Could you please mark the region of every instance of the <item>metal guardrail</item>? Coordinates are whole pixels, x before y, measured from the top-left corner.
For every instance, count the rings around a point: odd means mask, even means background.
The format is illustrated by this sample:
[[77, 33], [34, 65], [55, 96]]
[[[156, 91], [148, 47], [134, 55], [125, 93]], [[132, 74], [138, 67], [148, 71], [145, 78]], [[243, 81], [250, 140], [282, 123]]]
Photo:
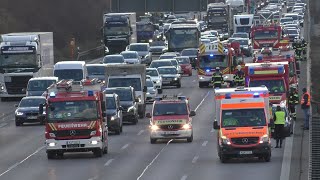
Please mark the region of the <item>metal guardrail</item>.
[[320, 102], [312, 100], [311, 102], [312, 112], [312, 116], [310, 124], [309, 140], [310, 146], [309, 151], [309, 180], [319, 180], [320, 178]]
[[77, 58], [78, 61], [87, 61], [98, 58], [103, 56], [104, 54], [105, 49], [103, 45], [97, 47], [87, 50], [88, 51], [79, 52]]

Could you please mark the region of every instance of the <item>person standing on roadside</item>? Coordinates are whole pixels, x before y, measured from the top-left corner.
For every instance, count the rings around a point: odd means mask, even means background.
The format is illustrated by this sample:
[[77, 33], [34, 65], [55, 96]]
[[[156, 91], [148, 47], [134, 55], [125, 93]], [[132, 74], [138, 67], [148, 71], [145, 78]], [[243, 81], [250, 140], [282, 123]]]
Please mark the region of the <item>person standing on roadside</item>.
[[309, 93], [308, 93], [306, 88], [303, 88], [303, 94], [302, 94], [300, 103], [301, 105], [301, 109], [303, 110], [304, 116], [304, 125], [303, 129], [305, 130], [309, 130], [309, 125], [310, 111], [310, 107], [311, 97]]

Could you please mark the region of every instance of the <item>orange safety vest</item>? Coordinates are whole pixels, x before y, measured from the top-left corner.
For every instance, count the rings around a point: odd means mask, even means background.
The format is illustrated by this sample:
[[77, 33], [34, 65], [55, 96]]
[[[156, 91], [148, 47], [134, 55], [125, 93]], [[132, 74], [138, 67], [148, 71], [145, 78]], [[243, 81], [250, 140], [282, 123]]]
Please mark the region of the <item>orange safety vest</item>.
[[310, 106], [310, 101], [311, 97], [309, 93], [307, 92], [303, 94], [301, 98], [301, 102], [300, 103], [301, 105], [305, 103], [304, 100], [304, 95], [308, 95], [308, 101], [306, 105], [309, 106]]

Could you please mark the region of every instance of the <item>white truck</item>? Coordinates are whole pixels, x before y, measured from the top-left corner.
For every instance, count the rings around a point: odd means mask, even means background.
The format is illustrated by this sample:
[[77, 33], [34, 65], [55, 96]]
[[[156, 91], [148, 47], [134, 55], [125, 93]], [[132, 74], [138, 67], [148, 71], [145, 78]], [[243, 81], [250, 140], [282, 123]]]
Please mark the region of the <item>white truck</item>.
[[226, 0], [226, 4], [230, 5], [231, 7], [237, 11], [237, 13], [242, 13], [244, 12], [246, 7], [245, 6], [244, 0]]
[[251, 28], [254, 24], [254, 15], [252, 14], [244, 14], [240, 15], [234, 15], [234, 21], [233, 19], [234, 27], [234, 33], [243, 32], [250, 34]]
[[22, 33], [13, 33], [5, 34], [1, 35], [0, 44], [0, 97], [2, 101], [8, 98], [19, 97], [24, 97], [26, 94], [26, 89], [29, 79], [34, 77], [51, 76], [53, 75], [54, 54], [53, 43], [53, 32], [24, 32]]
[[139, 100], [138, 105], [138, 113], [140, 118], [141, 118], [145, 117], [146, 105], [146, 94], [147, 90], [146, 83], [146, 66], [143, 64], [136, 64], [124, 65], [120, 64], [122, 65], [107, 65], [106, 68], [106, 80], [105, 80], [107, 89], [108, 88], [119, 87], [130, 87], [130, 86], [134, 88], [136, 95]]

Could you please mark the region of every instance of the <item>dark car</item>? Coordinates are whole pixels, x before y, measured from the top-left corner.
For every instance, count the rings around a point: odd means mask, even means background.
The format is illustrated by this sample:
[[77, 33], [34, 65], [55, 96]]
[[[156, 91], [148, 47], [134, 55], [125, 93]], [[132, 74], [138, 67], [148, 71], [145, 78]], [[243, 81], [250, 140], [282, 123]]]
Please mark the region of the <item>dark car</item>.
[[178, 72], [176, 68], [177, 67], [171, 66], [163, 66], [158, 68], [158, 71], [162, 78], [162, 86], [177, 86], [175, 87], [180, 88], [181, 86], [181, 76]]
[[182, 50], [181, 55], [182, 56], [188, 56], [190, 60], [190, 62], [193, 68], [196, 68], [196, 64], [198, 53], [198, 49], [194, 48], [190, 48]]
[[43, 114], [39, 114], [39, 104], [43, 104], [46, 102], [46, 98], [42, 96], [30, 96], [22, 98], [22, 99], [18, 105], [16, 105], [14, 106], [18, 108], [15, 111], [15, 122], [16, 126], [24, 125], [22, 124], [25, 123], [30, 123], [39, 122], [42, 124], [44, 124], [45, 118], [45, 110]]
[[107, 119], [108, 130], [113, 131], [114, 131], [116, 135], [118, 135], [122, 132], [123, 122], [123, 118], [122, 112], [123, 108], [120, 105], [120, 100], [118, 95], [116, 94], [105, 94], [106, 111], [106, 115]]
[[123, 120], [125, 122], [129, 122], [133, 124], [136, 124], [138, 121], [138, 103], [137, 105], [138, 100], [135, 95], [135, 92], [133, 87], [117, 87], [115, 88], [106, 88], [104, 91], [105, 94], [116, 94], [118, 95], [120, 100], [120, 104], [122, 108]]

